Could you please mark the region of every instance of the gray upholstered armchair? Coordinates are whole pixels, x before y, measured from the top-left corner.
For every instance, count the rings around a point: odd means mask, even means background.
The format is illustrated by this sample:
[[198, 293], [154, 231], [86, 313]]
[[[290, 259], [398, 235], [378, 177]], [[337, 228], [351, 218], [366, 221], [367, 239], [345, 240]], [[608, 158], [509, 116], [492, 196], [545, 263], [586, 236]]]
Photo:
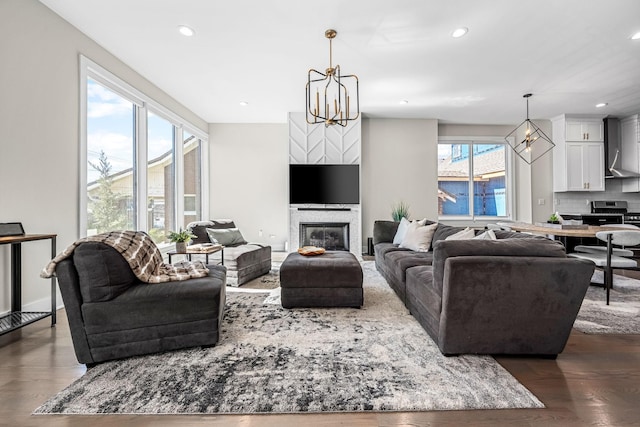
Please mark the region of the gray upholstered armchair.
[[104, 243], [88, 242], [78, 245], [72, 256], [58, 263], [56, 267], [56, 273], [65, 306], [75, 351], [78, 361], [89, 365], [108, 360], [195, 346], [212, 346], [218, 341], [225, 300], [225, 288], [226, 272], [224, 266], [209, 266], [209, 276], [177, 282], [150, 284], [140, 282], [120, 253]]

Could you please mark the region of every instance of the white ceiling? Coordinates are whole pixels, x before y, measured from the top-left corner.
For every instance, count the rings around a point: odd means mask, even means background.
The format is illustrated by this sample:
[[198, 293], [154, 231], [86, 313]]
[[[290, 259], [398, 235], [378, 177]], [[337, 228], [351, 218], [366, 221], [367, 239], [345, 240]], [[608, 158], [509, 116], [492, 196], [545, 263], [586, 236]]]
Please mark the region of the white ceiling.
[[[640, 40], [630, 40], [631, 35], [640, 31], [640, 0], [328, 0], [312, 2], [308, 0], [40, 0], [40, 1], [209, 123], [286, 122], [289, 111], [304, 111], [306, 81], [308, 68], [327, 68], [329, 44], [323, 32], [330, 27], [339, 31], [333, 43], [334, 64], [340, 64], [343, 74], [355, 73], [360, 79], [360, 107], [366, 117], [405, 118], [431, 118], [450, 123], [517, 124], [525, 118], [525, 102], [521, 95], [530, 92], [530, 118], [543, 119], [566, 113], [624, 116], [640, 112]], [[197, 31], [190, 39], [179, 34], [176, 28], [184, 23]], [[456, 39], [450, 36], [453, 30], [462, 26], [470, 28], [466, 36]], [[606, 108], [594, 108], [599, 101], [609, 103]], [[240, 101], [248, 101], [248, 107], [239, 106]]]

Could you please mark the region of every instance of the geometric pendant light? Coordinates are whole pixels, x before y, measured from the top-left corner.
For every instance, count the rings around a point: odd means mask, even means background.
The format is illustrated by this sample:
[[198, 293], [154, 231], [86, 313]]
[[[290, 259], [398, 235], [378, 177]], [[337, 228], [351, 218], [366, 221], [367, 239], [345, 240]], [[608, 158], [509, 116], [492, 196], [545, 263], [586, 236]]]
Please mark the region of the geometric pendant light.
[[329, 41], [329, 67], [323, 73], [311, 68], [308, 73], [308, 81], [306, 85], [306, 121], [310, 124], [324, 123], [326, 127], [337, 124], [344, 127], [351, 121], [357, 120], [360, 114], [359, 103], [359, 83], [356, 75], [341, 75], [339, 64], [333, 67], [332, 62], [332, 41], [338, 33], [334, 30], [330, 29], [325, 31], [325, 36]]
[[[526, 99], [527, 108], [526, 111], [526, 119], [504, 138], [516, 154], [527, 163], [531, 164], [556, 146], [553, 142], [534, 122], [529, 119], [529, 98], [533, 95], [529, 93], [522, 96]], [[518, 135], [523, 133], [525, 136], [520, 140], [516, 139]]]

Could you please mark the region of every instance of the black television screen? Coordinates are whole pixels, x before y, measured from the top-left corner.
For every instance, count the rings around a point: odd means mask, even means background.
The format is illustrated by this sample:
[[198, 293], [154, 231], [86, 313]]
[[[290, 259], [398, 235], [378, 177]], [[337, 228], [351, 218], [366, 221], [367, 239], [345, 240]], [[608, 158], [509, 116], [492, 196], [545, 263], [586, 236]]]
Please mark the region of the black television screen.
[[296, 164], [290, 166], [290, 204], [359, 204], [359, 165], [345, 164], [336, 165], [320, 164]]

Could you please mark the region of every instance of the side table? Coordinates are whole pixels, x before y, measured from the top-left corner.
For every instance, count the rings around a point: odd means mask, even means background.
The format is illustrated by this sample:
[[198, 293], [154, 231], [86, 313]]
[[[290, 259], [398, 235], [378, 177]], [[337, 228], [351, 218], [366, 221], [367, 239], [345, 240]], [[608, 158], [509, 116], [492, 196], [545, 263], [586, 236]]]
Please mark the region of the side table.
[[172, 256], [177, 255], [185, 255], [190, 262], [193, 255], [205, 255], [205, 263], [209, 265], [209, 255], [219, 252], [221, 252], [221, 265], [224, 265], [224, 246], [218, 246], [214, 247], [207, 251], [197, 250], [199, 251], [191, 251], [187, 248], [187, 253], [179, 253], [174, 250], [167, 252], [168, 260], [169, 264], [173, 263], [172, 262]]
[[26, 234], [24, 235], [0, 237], [0, 245], [11, 244], [11, 312], [0, 317], [0, 336], [47, 317], [51, 316], [51, 327], [55, 326], [56, 322], [56, 279], [54, 275], [51, 279], [51, 312], [26, 312], [22, 311], [22, 277], [21, 262], [22, 256], [21, 247], [22, 243], [26, 242], [42, 240], [51, 240], [51, 258], [56, 257], [56, 234]]

